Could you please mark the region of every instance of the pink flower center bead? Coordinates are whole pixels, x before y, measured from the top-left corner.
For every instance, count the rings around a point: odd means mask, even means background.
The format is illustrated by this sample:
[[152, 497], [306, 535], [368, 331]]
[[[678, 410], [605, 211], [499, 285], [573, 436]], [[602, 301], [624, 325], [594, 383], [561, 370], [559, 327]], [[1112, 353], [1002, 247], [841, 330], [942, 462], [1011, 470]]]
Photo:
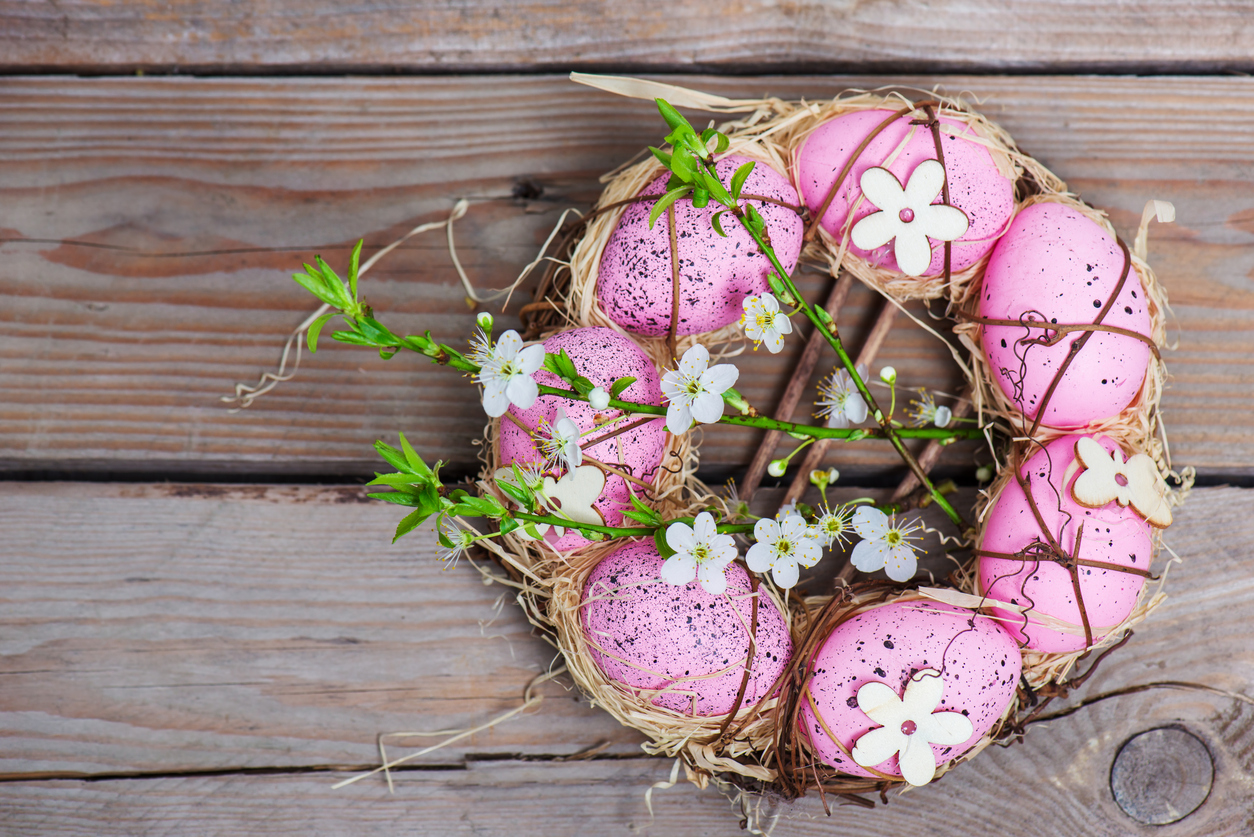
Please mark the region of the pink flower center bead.
[[914, 219], [914, 211], [908, 207], [900, 210], [899, 215], [899, 219], [904, 223], [911, 223]]
[[915, 733], [917, 729], [917, 726], [915, 722], [911, 720], [905, 720], [901, 726], [901, 732], [905, 735], [911, 735]]

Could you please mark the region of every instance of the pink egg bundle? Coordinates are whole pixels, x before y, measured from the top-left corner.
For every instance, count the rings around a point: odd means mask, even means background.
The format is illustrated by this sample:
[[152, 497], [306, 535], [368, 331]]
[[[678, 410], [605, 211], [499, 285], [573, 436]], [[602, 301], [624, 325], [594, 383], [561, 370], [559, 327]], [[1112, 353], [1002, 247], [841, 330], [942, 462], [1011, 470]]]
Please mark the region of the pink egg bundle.
[[[997, 601], [1032, 609], [1027, 615], [996, 606], [991, 611], [1004, 619], [1013, 636], [1030, 649], [1045, 652], [1071, 652], [1087, 647], [1083, 621], [1087, 618], [1092, 642], [1099, 641], [1131, 614], [1147, 576], [1153, 552], [1150, 523], [1132, 506], [1122, 507], [1116, 500], [1092, 509], [1075, 499], [1075, 485], [1083, 470], [1075, 454], [1079, 436], [1063, 436], [1048, 444], [1021, 466], [1020, 473], [1031, 491], [1027, 493], [1018, 480], [1010, 480], [989, 510], [978, 549], [980, 593]], [[1068, 557], [1080, 562], [1074, 569], [1050, 557], [1053, 543]], [[1095, 439], [1104, 451], [1118, 451], [1118, 444], [1105, 436]]]
[[[941, 765], [965, 754], [1000, 720], [1014, 694], [1023, 665], [1018, 644], [996, 621], [966, 609], [924, 600], [914, 600], [883, 605], [860, 613], [835, 627], [811, 663], [798, 725], [821, 760], [842, 772], [857, 776], [902, 776], [898, 752], [880, 762], [863, 765], [857, 762], [859, 741], [879, 725], [865, 711], [880, 703], [892, 704], [895, 696], [908, 698], [919, 673], [930, 670], [940, 676], [933, 686], [934, 699], [891, 719], [897, 723], [902, 747], [930, 746], [935, 765]], [[930, 742], [917, 736], [928, 734], [927, 721], [938, 713], [958, 713], [970, 725], [955, 724], [965, 738], [935, 736], [943, 743]], [[863, 688], [872, 682], [886, 686], [869, 707]]]
[[[1027, 418], [1051, 427], [1077, 429], [1120, 413], [1139, 395], [1150, 360], [1151, 317], [1144, 285], [1120, 244], [1099, 224], [1076, 209], [1060, 203], [1041, 202], [1023, 209], [994, 249], [986, 270], [978, 302], [979, 318], [1015, 324], [983, 324], [981, 344], [990, 368], [990, 376], [1005, 396]], [[1062, 335], [1055, 345], [1041, 345], [1054, 334], [1048, 327], [1070, 325], [1110, 326], [1130, 333], [1076, 330]]]
[[[857, 222], [880, 209], [862, 193], [862, 177], [871, 167], [884, 167], [905, 185], [922, 162], [938, 159], [937, 140], [928, 126], [917, 124], [915, 114], [876, 109], [850, 112], [823, 123], [810, 134], [795, 156], [795, 176], [805, 204], [816, 215], [826, 204], [819, 224], [839, 242]], [[951, 244], [951, 273], [969, 268], [988, 252], [1014, 212], [1014, 183], [1000, 171], [981, 137], [969, 123], [941, 116], [939, 138], [951, 205], [964, 212], [969, 222], [966, 232]], [[849, 253], [890, 272], [900, 270], [890, 245], [867, 251], [851, 243]], [[944, 245], [932, 239], [932, 258], [922, 276], [938, 276], [944, 271]], [[938, 195], [931, 203], [940, 203], [943, 195]]]
[[[678, 336], [705, 333], [740, 320], [743, 298], [768, 291], [769, 262], [746, 231], [728, 213], [720, 220], [726, 237], [719, 236], [710, 223], [713, 215], [724, 207], [714, 202], [698, 210], [689, 197], [674, 202], [676, 255], [671, 252], [671, 230], [665, 213], [649, 228], [648, 221], [653, 201], [633, 202], [623, 213], [601, 256], [596, 291], [600, 306], [611, 320], [630, 332], [646, 336], [667, 336], [671, 325], [675, 269], [679, 275]], [[764, 217], [781, 264], [790, 272], [796, 266], [802, 247], [803, 224], [799, 215], [791, 207], [799, 202], [788, 180], [762, 162], [757, 162], [745, 183], [741, 195], [769, 198], [772, 202], [748, 199]], [[749, 158], [734, 156], [718, 161], [715, 168], [725, 183]], [[659, 177], [640, 192], [641, 196], [663, 195], [668, 177]]]
[[[749, 646], [752, 609], [750, 580], [744, 568], [734, 564], [729, 568], [727, 591], [721, 595], [708, 594], [697, 582], [675, 587], [659, 579], [663, 560], [651, 540], [625, 545], [600, 560], [585, 583], [581, 608], [581, 622], [589, 652], [607, 678], [643, 695], [651, 704], [687, 715], [719, 715], [731, 711], [742, 683]], [[751, 706], [772, 691], [791, 655], [792, 645], [788, 627], [772, 599], [758, 595], [756, 650], [741, 706]]]
[[[630, 339], [607, 328], [581, 328], [555, 334], [544, 342], [546, 353], [559, 353], [563, 348], [572, 359], [579, 373], [607, 391], [616, 379], [629, 376], [637, 378], [620, 396], [626, 400], [651, 404], [661, 404], [660, 378], [650, 359]], [[544, 466], [545, 457], [537, 447], [534, 432], [557, 421], [559, 407], [585, 435], [584, 442], [614, 433], [630, 420], [609, 424], [602, 432], [590, 432], [621, 415], [620, 409], [595, 410], [588, 403], [544, 394], [527, 411], [511, 405], [507, 416], [501, 420], [498, 442], [500, 468], [514, 463]], [[665, 451], [665, 421], [660, 418], [583, 448], [585, 456], [610, 465], [647, 483], [655, 477]], [[622, 526], [623, 510], [630, 507], [628, 481], [619, 474], [605, 472], [603, 489], [590, 501], [601, 522], [611, 526]], [[588, 541], [572, 529], [559, 538], [554, 531], [546, 534], [555, 549], [566, 551], [586, 545]], [[566, 388], [560, 378], [543, 369], [534, 375], [538, 384]], [[559, 479], [553, 491], [560, 497], [567, 486], [565, 479]]]

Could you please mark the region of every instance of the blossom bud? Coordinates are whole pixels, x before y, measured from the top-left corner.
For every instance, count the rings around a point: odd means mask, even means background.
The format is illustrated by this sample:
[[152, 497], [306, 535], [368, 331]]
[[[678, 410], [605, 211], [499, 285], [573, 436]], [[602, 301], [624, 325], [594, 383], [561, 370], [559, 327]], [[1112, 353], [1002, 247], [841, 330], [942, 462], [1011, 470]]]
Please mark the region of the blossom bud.
[[484, 311], [479, 313], [477, 316], [477, 324], [486, 332], [491, 332], [494, 322], [493, 316], [488, 312]]
[[891, 366], [885, 366], [880, 370], [879, 377], [885, 383], [890, 385], [894, 384], [897, 378], [897, 374], [895, 368]]
[[595, 387], [588, 395], [589, 404], [596, 410], [603, 410], [608, 407], [610, 399], [609, 393], [604, 389], [600, 387]]
[[944, 428], [948, 426], [952, 419], [952, 412], [950, 408], [946, 406], [940, 406], [936, 408], [934, 423], [938, 428]]
[[777, 459], [769, 463], [767, 471], [772, 477], [782, 477], [786, 473], [787, 467], [787, 462], [782, 459]]

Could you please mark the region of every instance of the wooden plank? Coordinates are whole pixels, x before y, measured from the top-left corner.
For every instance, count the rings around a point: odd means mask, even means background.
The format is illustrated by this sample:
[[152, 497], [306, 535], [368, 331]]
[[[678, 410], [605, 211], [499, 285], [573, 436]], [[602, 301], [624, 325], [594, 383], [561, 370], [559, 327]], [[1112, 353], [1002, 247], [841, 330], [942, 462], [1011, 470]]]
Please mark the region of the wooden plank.
[[[156, 834], [194, 829], [203, 834], [281, 833], [516, 833], [521, 821], [558, 835], [650, 824], [642, 794], [669, 774], [669, 762], [632, 756], [639, 737], [550, 684], [538, 713], [431, 756], [398, 777], [394, 799], [379, 780], [332, 792], [330, 784], [375, 759], [374, 734], [384, 730], [468, 727], [516, 704], [520, 685], [552, 658], [509, 603], [487, 628], [500, 587], [483, 587], [466, 565], [441, 573], [428, 536], [418, 534], [397, 548], [382, 545], [393, 510], [359, 500], [357, 489], [256, 486], [9, 484], [0, 487], [0, 530], [7, 534], [0, 570], [0, 737], [0, 820], [6, 833]], [[1215, 760], [1214, 788], [1208, 801], [1170, 833], [1184, 835], [1240, 834], [1252, 783], [1251, 707], [1214, 693], [1165, 685], [1127, 694], [1130, 687], [1181, 681], [1247, 693], [1254, 676], [1254, 584], [1245, 556], [1253, 532], [1248, 489], [1200, 489], [1169, 531], [1169, 542], [1187, 561], [1170, 572], [1169, 601], [1088, 682], [1073, 713], [1030, 729], [1024, 745], [989, 750], [940, 782], [869, 812], [846, 807], [828, 822], [817, 799], [763, 809], [782, 818], [775, 834], [990, 833], [998, 823], [1024, 835], [1142, 833], [1115, 804], [1107, 785], [1111, 762], [1123, 742], [1141, 731], [1177, 724], [1201, 739]], [[720, 833], [736, 821], [723, 797], [683, 785], [654, 793], [655, 827], [666, 833]], [[563, 763], [561, 759], [602, 740], [610, 745], [591, 762]]]
[[1254, 33], [1244, 6], [1232, 0], [1134, 2], [1121, 0], [1082, 9], [1042, 2], [1006, 4], [990, 0], [920, 4], [767, 1], [724, 7], [715, 13], [697, 0], [562, 4], [535, 0], [503, 4], [474, 0], [452, 4], [425, 0], [401, 5], [367, 1], [347, 9], [328, 0], [231, 3], [220, 0], [148, 0], [113, 5], [69, 0], [44, 5], [8, 0], [0, 6], [0, 50], [6, 68], [105, 71], [230, 72], [269, 70], [456, 72], [603, 67], [647, 69], [711, 68], [743, 71], [803, 67], [812, 72], [945, 68], [950, 71], [1192, 72], [1249, 70]]
[[[371, 442], [404, 430], [424, 454], [464, 471], [474, 467], [472, 441], [484, 419], [468, 387], [457, 377], [409, 357], [385, 362], [367, 352], [327, 345], [292, 381], [244, 413], [227, 414], [216, 397], [273, 366], [287, 332], [310, 310], [309, 299], [286, 275], [318, 251], [341, 263], [357, 237], [376, 249], [418, 223], [444, 218], [456, 197], [470, 197], [473, 207], [456, 229], [462, 261], [481, 289], [511, 282], [567, 206], [586, 206], [598, 192], [596, 177], [660, 136], [648, 104], [620, 101], [551, 76], [422, 79], [7, 79], [0, 83], [0, 392], [0, 470], [60, 474], [121, 471], [186, 475], [214, 473], [365, 475], [374, 467]], [[972, 93], [1030, 149], [1131, 234], [1148, 197], [1176, 202], [1179, 224], [1154, 229], [1150, 251], [1173, 298], [1180, 349], [1167, 355], [1176, 377], [1163, 403], [1176, 460], [1218, 477], [1254, 474], [1254, 296], [1247, 286], [1254, 269], [1248, 137], [1254, 129], [1254, 83], [1244, 78], [1199, 79], [943, 77], [897, 81]], [[403, 246], [364, 282], [364, 293], [399, 329], [431, 329], [453, 343], [468, 337], [473, 322], [439, 233]], [[881, 355], [907, 385], [956, 388], [955, 371], [930, 338], [902, 319]], [[725, 95], [819, 96], [894, 79], [812, 78], [677, 79]], [[740, 360], [742, 391], [766, 410], [778, 399], [802, 339], [793, 339], [785, 358], [752, 352]], [[702, 465], [717, 479], [747, 464], [759, 439], [754, 432], [724, 429], [705, 432]], [[885, 444], [867, 442], [840, 448], [834, 460], [847, 475], [890, 482], [901, 468]], [[873, 299], [859, 289], [842, 312], [841, 328], [856, 345], [871, 323]], [[969, 469], [971, 448], [952, 448], [940, 467]], [[806, 291], [821, 298], [830, 279], [803, 273]]]

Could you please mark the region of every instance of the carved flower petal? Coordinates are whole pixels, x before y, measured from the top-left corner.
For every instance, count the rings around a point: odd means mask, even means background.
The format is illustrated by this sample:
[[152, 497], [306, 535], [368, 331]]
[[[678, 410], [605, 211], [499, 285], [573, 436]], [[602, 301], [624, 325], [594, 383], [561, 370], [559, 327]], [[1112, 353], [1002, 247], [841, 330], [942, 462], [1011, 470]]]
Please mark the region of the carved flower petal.
[[905, 225], [896, 214], [885, 211], [881, 211], [866, 216], [856, 223], [851, 232], [851, 240], [855, 247], [868, 251], [873, 250], [886, 244], [895, 238]]
[[909, 717], [917, 722], [922, 718], [934, 712], [939, 705], [943, 695], [944, 683], [939, 673], [932, 669], [925, 669], [912, 676], [906, 686], [903, 702], [909, 713]]
[[857, 699], [859, 709], [878, 724], [896, 729], [909, 717], [901, 699], [891, 687], [879, 681], [869, 681], [858, 688]]
[[[906, 191], [896, 177], [887, 169], [880, 167], [872, 167], [863, 172], [859, 182], [862, 193], [876, 208], [884, 211], [894, 218], [903, 209], [907, 207]], [[935, 198], [935, 193], [927, 202]]]
[[899, 765], [903, 778], [912, 785], [919, 786], [926, 785], [934, 778], [936, 769], [936, 761], [931, 745], [923, 738], [917, 734], [907, 737], [908, 741], [904, 749], [899, 754]]
[[854, 762], [864, 767], [874, 767], [888, 760], [898, 753], [900, 749], [908, 744], [907, 737], [897, 728], [883, 726], [863, 734], [856, 742], [851, 754]]
[[967, 232], [969, 225], [969, 220], [963, 212], [955, 207], [941, 204], [922, 207], [916, 213], [916, 223], [921, 223], [926, 234], [933, 239], [941, 241], [953, 241], [958, 239]]
[[941, 192], [945, 181], [946, 172], [943, 166], [938, 160], [925, 160], [917, 166], [910, 176], [904, 191], [905, 203], [914, 208], [917, 217], [921, 208], [931, 204]]
[[922, 224], [917, 221], [903, 225], [895, 240], [894, 247], [894, 257], [900, 269], [904, 274], [914, 277], [920, 276], [927, 270], [932, 258], [931, 246]]
[[974, 733], [974, 727], [969, 718], [958, 712], [937, 712], [917, 721], [916, 736], [922, 736], [932, 743], [943, 746], [954, 746], [965, 743]]

